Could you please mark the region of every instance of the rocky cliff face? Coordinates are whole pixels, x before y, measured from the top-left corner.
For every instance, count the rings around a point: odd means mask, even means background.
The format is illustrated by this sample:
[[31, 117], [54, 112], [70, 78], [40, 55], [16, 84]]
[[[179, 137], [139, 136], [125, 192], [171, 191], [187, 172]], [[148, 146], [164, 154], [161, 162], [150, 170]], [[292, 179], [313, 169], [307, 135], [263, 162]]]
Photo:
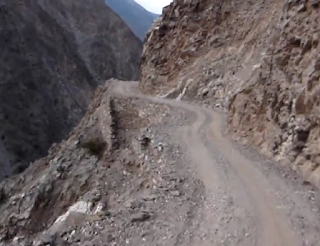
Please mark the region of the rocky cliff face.
[[141, 63], [141, 87], [145, 92], [183, 99], [196, 100], [224, 109], [228, 113], [230, 130], [240, 139], [256, 147], [265, 154], [287, 162], [307, 179], [320, 187], [319, 149], [319, 119], [318, 114], [319, 94], [318, 90], [319, 78], [319, 45], [318, 28], [320, 19], [318, 1], [286, 1], [282, 0], [266, 1], [226, 1], [212, 0], [200, 1], [196, 0], [184, 1], [176, 0], [165, 9], [163, 15], [157, 22], [147, 36]]
[[278, 19], [277, 13], [282, 5], [279, 1], [257, 1], [220, 1], [216, 0], [196, 1], [181, 1], [177, 0], [164, 9], [164, 14], [157, 22], [147, 36], [141, 63], [141, 86], [146, 92], [162, 93], [169, 92], [174, 96], [186, 96], [202, 98], [203, 94], [224, 104], [225, 94], [240, 87], [241, 80], [247, 80], [248, 74], [254, 65], [258, 63], [261, 55], [269, 45], [269, 37]]
[[320, 131], [319, 104], [320, 100], [319, 87], [320, 70], [319, 41], [319, 31], [320, 17], [319, 13], [320, 1], [288, 1], [284, 4], [273, 34], [275, 38], [271, 41], [266, 53], [270, 55], [261, 61], [258, 68], [259, 76], [251, 79], [240, 92], [235, 95], [230, 102], [229, 111], [231, 130], [238, 135], [246, 138], [249, 143], [256, 146], [268, 155], [275, 156], [277, 160], [287, 161], [289, 165], [299, 172], [309, 181], [320, 187]]
[[113, 77], [124, 79], [134, 79], [138, 77], [137, 67], [142, 47], [140, 42], [118, 16], [109, 9], [102, 0], [80, 1], [50, 1], [46, 0], [28, 1], [12, 1], [0, 0], [0, 43], [1, 49], [0, 58], [1, 62], [0, 81], [0, 180], [6, 175], [23, 170], [31, 161], [44, 155], [53, 142], [58, 142], [70, 132], [84, 114], [92, 94], [97, 85], [106, 79]]

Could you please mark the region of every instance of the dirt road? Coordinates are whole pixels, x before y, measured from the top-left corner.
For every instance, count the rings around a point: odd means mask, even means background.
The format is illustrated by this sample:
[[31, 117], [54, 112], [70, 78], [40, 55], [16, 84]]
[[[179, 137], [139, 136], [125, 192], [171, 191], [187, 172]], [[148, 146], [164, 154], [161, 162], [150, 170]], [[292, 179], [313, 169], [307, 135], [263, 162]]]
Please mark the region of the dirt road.
[[[118, 83], [113, 85], [114, 92], [127, 96], [144, 98], [176, 107], [184, 110], [192, 123], [176, 131], [175, 138], [180, 141], [184, 150], [189, 157], [206, 189], [205, 205], [199, 218], [199, 226], [192, 231], [193, 245], [208, 245], [281, 246], [320, 245], [319, 220], [320, 222], [319, 209], [320, 201], [318, 192], [308, 185], [303, 185], [301, 180], [288, 170], [284, 168], [280, 168], [252, 151], [234, 143], [225, 136], [222, 131], [224, 124], [223, 116], [213, 111], [175, 100], [170, 100], [142, 95], [137, 88], [137, 82], [129, 83]], [[178, 245], [186, 245], [182, 242]]]

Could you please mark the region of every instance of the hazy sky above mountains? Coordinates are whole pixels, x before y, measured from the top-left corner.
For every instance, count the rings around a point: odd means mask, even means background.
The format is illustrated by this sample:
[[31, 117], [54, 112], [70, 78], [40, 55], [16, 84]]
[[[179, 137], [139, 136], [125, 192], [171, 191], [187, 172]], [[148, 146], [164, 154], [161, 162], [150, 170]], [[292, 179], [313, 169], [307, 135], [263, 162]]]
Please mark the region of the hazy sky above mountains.
[[173, 1], [171, 0], [134, 0], [137, 2], [149, 11], [150, 11], [157, 14], [161, 14], [162, 12], [162, 8], [168, 5]]

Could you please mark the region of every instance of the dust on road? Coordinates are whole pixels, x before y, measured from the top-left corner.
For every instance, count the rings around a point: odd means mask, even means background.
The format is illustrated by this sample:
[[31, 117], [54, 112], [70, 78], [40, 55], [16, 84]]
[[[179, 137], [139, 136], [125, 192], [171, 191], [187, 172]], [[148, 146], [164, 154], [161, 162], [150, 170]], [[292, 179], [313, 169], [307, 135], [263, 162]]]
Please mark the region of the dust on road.
[[[318, 225], [320, 216], [317, 209], [312, 209], [318, 204], [305, 198], [304, 194], [298, 195], [299, 191], [307, 192], [305, 188], [298, 184], [281, 178], [275, 167], [268, 171], [267, 176], [262, 167], [264, 160], [254, 160], [243, 151], [236, 148], [234, 143], [224, 136], [222, 130], [224, 122], [222, 116], [216, 112], [179, 101], [146, 96], [139, 93], [136, 82], [118, 82], [112, 85], [114, 92], [127, 96], [148, 99], [154, 102], [167, 104], [184, 110], [188, 116], [192, 118], [192, 123], [176, 131], [175, 138], [180, 142], [206, 188], [206, 201], [201, 216], [196, 217], [199, 221], [199, 226], [192, 231], [193, 245], [245, 245], [272, 246], [319, 245], [320, 237]], [[187, 245], [182, 241], [178, 245]]]

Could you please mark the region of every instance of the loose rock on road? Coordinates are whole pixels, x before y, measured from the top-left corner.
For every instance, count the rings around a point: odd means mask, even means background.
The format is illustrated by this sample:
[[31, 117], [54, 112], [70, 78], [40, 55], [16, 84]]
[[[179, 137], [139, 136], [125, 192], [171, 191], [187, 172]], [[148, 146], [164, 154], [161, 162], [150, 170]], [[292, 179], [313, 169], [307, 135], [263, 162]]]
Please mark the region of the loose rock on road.
[[[315, 198], [308, 199], [310, 191], [317, 197], [318, 193], [311, 188], [303, 186], [301, 182], [295, 181], [296, 177], [291, 173], [288, 178], [281, 177], [281, 173], [274, 165], [270, 165], [256, 154], [234, 143], [223, 135], [222, 131], [224, 124], [223, 118], [220, 114], [213, 111], [175, 100], [170, 100], [147, 96], [139, 93], [136, 82], [117, 82], [112, 85], [114, 92], [130, 97], [138, 97], [148, 99], [155, 102], [167, 104], [184, 110], [193, 123], [176, 130], [176, 137], [180, 142], [195, 168], [206, 189], [205, 205], [202, 210], [202, 218], [197, 227], [191, 232], [193, 239], [193, 245], [235, 245], [282, 246], [319, 245], [320, 240], [319, 225], [320, 218]], [[179, 245], [185, 245], [182, 241]]]

